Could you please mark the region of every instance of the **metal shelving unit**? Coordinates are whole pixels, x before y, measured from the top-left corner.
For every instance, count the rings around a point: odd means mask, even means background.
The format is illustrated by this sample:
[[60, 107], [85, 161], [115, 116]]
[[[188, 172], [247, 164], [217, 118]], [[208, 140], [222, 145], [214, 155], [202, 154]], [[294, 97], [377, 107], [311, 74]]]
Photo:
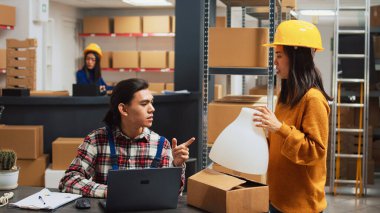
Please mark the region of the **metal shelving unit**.
[[170, 73], [174, 72], [174, 69], [168, 68], [102, 68], [102, 71], [111, 72], [151, 72], [156, 73], [161, 72], [166, 73]]
[[[268, 68], [258, 67], [251, 68], [221, 67], [208, 67], [208, 37], [210, 14], [216, 6], [215, 0], [205, 0], [204, 13], [204, 21], [203, 25], [204, 29], [204, 41], [203, 45], [204, 49], [203, 54], [203, 65], [202, 96], [202, 162], [202, 168], [206, 168], [208, 165], [207, 158], [208, 160], [209, 147], [207, 143], [207, 134], [208, 128], [207, 124], [208, 106], [209, 97], [208, 96], [209, 83], [210, 75], [227, 75], [227, 91], [230, 90], [229, 81], [229, 75], [263, 75], [268, 76], [268, 107], [273, 110], [273, 93], [274, 83], [273, 60], [273, 48], [270, 48], [269, 53], [269, 60]], [[249, 6], [264, 6], [268, 7], [268, 5], [264, 5], [254, 1], [236, 0], [221, 0], [227, 5], [227, 27], [231, 27], [231, 7], [236, 6], [241, 7], [244, 13], [242, 18], [243, 22], [242, 26], [245, 27], [245, 13]], [[267, 16], [269, 20], [269, 41], [273, 43], [275, 28], [275, 7], [277, 1], [278, 3], [278, 10], [281, 14], [281, 0], [269, 0], [269, 17]], [[243, 82], [244, 84], [244, 77]]]

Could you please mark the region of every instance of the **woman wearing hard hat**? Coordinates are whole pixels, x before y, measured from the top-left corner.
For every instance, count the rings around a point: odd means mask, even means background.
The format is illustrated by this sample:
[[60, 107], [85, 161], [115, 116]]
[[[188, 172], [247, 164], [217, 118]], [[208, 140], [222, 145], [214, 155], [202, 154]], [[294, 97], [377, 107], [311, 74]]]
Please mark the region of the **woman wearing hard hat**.
[[270, 212], [322, 212], [327, 206], [324, 189], [326, 180], [326, 162], [328, 142], [329, 118], [329, 110], [328, 100], [332, 100], [325, 91], [322, 83], [321, 74], [315, 66], [313, 59], [315, 52], [323, 50], [320, 32], [313, 24], [298, 20], [283, 21], [278, 27], [275, 36], [274, 43], [264, 45], [275, 47], [275, 58], [276, 72], [281, 81], [281, 89], [274, 113], [266, 107], [255, 108], [260, 112], [254, 114], [253, 121], [258, 122], [256, 126], [261, 127], [269, 131], [268, 137], [269, 149], [269, 164], [267, 173], [270, 199]]
[[107, 86], [102, 77], [101, 74], [100, 60], [102, 56], [102, 51], [100, 47], [96, 44], [95, 43], [91, 43], [85, 48], [84, 53], [84, 65], [82, 69], [77, 71], [76, 76], [77, 85], [78, 84], [95, 84], [99, 86], [100, 88], [100, 92], [104, 94], [106, 91], [112, 89], [112, 88]]

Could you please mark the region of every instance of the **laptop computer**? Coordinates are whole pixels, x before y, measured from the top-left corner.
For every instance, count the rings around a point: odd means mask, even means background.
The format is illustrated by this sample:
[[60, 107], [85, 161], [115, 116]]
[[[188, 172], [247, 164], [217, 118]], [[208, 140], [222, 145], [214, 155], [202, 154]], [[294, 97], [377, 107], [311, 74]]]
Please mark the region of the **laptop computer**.
[[106, 201], [100, 201], [100, 205], [108, 212], [134, 211], [139, 210], [173, 209], [177, 208], [178, 199], [181, 182], [181, 178], [182, 168], [176, 167], [170, 167], [168, 168], [152, 168], [133, 170], [110, 170], [108, 173], [108, 188]]

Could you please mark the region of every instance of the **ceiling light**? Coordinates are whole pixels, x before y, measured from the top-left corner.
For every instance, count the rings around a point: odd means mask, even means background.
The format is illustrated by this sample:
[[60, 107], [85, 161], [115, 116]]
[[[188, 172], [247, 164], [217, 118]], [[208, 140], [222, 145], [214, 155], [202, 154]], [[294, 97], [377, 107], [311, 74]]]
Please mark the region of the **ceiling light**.
[[309, 16], [333, 16], [335, 15], [335, 11], [331, 10], [301, 10], [298, 12], [302, 15]]
[[135, 6], [170, 6], [173, 4], [165, 0], [122, 0], [122, 2]]

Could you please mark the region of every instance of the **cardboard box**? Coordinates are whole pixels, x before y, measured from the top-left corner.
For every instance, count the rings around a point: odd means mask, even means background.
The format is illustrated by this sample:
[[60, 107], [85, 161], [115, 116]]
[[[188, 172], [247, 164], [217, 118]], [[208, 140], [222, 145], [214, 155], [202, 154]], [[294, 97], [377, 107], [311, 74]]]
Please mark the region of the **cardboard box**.
[[18, 49], [8, 48], [6, 54], [7, 54], [7, 58], [22, 58], [35, 59], [36, 57], [36, 49]]
[[176, 25], [175, 27], [176, 23], [176, 19], [175, 16], [171, 16], [171, 32], [174, 33], [175, 33]]
[[0, 49], [0, 68], [6, 68], [6, 50], [4, 49]]
[[116, 51], [112, 52], [112, 67], [115, 68], [138, 68], [139, 66], [139, 52], [135, 51]]
[[167, 60], [167, 52], [165, 51], [141, 51], [140, 54], [140, 67], [143, 68], [166, 68], [168, 67]]
[[236, 212], [269, 212], [269, 193], [268, 186], [261, 184], [241, 179], [209, 169], [205, 169], [188, 178], [187, 199], [188, 204], [210, 212], [216, 212], [220, 213], [225, 212], [229, 213]]
[[380, 6], [372, 6], [370, 9], [370, 26], [373, 27], [380, 27]]
[[174, 91], [174, 83], [166, 83], [165, 86], [165, 90], [172, 91]]
[[268, 67], [268, 48], [261, 45], [268, 43], [268, 28], [210, 28], [209, 35], [209, 66], [212, 67]]
[[57, 138], [52, 144], [52, 169], [55, 170], [66, 170], [76, 156], [79, 145], [83, 143], [83, 138]]
[[142, 24], [141, 17], [139, 16], [118, 16], [114, 17], [114, 33], [141, 33], [142, 31]]
[[65, 174], [65, 170], [52, 170], [50, 165], [45, 171], [45, 188], [51, 188], [58, 189], [59, 183], [60, 181], [64, 175]]
[[110, 33], [110, 22], [109, 17], [99, 16], [89, 16], [83, 18], [83, 33]]
[[170, 20], [170, 16], [143, 16], [143, 33], [170, 33], [171, 31]]
[[8, 88], [17, 87], [24, 88], [28, 88], [32, 90], [36, 89], [35, 88], [35, 79], [31, 77], [19, 76], [8, 76], [7, 74], [6, 83], [6, 87]]
[[173, 51], [169, 51], [168, 56], [168, 64], [169, 68], [174, 69], [175, 67], [175, 52]]
[[267, 100], [265, 96], [259, 97], [258, 95], [256, 102], [246, 103], [231, 103], [215, 102], [211, 102], [208, 106], [208, 143], [214, 143], [216, 139], [223, 130], [238, 117], [242, 107], [248, 107], [253, 108], [257, 106], [266, 106]]
[[112, 53], [113, 52], [106, 51], [102, 52], [103, 56], [101, 58], [100, 64], [101, 68], [109, 68], [111, 67], [111, 63]]
[[214, 100], [220, 99], [223, 97], [222, 93], [223, 95], [222, 90], [222, 85], [220, 84], [215, 84], [214, 87]]
[[33, 77], [33, 79], [36, 75], [36, 71], [33, 69], [20, 69], [9, 67], [7, 69], [7, 76], [20, 76]]
[[36, 159], [43, 154], [43, 126], [38, 125], [34, 126], [30, 125], [2, 125], [0, 128], [0, 148], [5, 149], [11, 149], [15, 151], [18, 159]]
[[61, 91], [53, 91], [41, 90], [35, 91], [37, 90], [34, 90], [30, 91], [30, 96], [39, 96], [48, 97], [65, 96], [69, 96], [69, 92], [65, 90]]
[[259, 175], [249, 174], [233, 170], [227, 168], [215, 163], [212, 164], [212, 169], [219, 172], [231, 175], [236, 177], [240, 177], [245, 179], [248, 180], [259, 183], [266, 184], [267, 179], [266, 175]]
[[2, 5], [0, 5], [0, 25], [13, 26], [15, 26], [16, 20], [16, 8], [12, 6]]
[[34, 160], [18, 160], [16, 165], [20, 167], [20, 171], [19, 175], [18, 184], [22, 186], [31, 186], [42, 187], [45, 185], [44, 182], [44, 177], [46, 168], [48, 164], [49, 156], [49, 155], [45, 154], [41, 156]]
[[32, 48], [37, 47], [37, 39], [29, 39], [23, 40], [11, 39], [7, 39], [6, 42], [6, 47], [9, 48]]
[[148, 88], [149, 90], [154, 92], [157, 93], [161, 93], [164, 89], [165, 91], [165, 83], [149, 83], [149, 88]]
[[215, 27], [217, 27], [226, 28], [227, 24], [227, 21], [225, 16], [217, 16], [215, 22]]
[[14, 58], [8, 58], [7, 56], [7, 67], [24, 67], [28, 69], [34, 69], [35, 71], [36, 64], [36, 60], [34, 59], [18, 60]]

